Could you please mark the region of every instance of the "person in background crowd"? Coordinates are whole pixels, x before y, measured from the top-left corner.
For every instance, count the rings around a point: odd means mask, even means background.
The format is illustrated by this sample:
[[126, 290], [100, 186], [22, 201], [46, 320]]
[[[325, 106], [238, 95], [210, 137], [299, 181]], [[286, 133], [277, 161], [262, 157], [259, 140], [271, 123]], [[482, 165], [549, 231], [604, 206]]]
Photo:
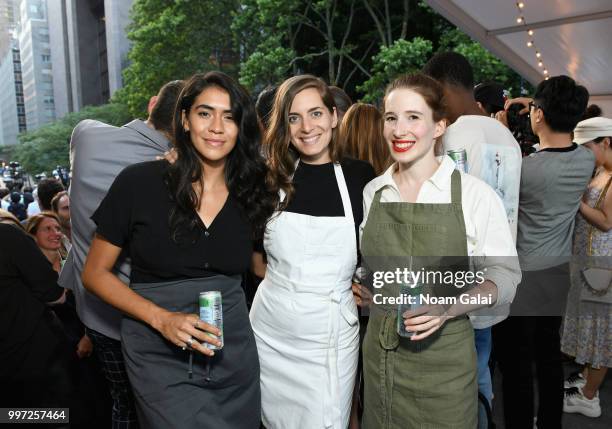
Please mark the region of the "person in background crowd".
[[0, 188], [0, 209], [7, 210], [11, 202], [7, 200], [10, 199], [10, 192], [8, 188]]
[[484, 83], [481, 83], [475, 86], [473, 90], [475, 100], [482, 113], [490, 117], [495, 118], [495, 114], [500, 111], [504, 110], [505, 99], [504, 94], [504, 88], [500, 85], [494, 82], [488, 82]]
[[[510, 131], [494, 118], [484, 115], [474, 97], [473, 70], [467, 59], [463, 55], [453, 52], [445, 52], [434, 55], [423, 68], [424, 73], [432, 77], [442, 84], [451, 122], [442, 138], [445, 153], [464, 152], [466, 161], [464, 171], [482, 180], [494, 189], [503, 202], [512, 237], [516, 244], [516, 237], [521, 163], [522, 154], [519, 145]], [[490, 368], [488, 364], [492, 348], [492, 338], [491, 327], [508, 317], [510, 305], [496, 307], [495, 311], [487, 309], [469, 314], [474, 330], [478, 360], [478, 389], [492, 404], [493, 390]], [[487, 106], [501, 103], [503, 109], [503, 98], [486, 102]], [[496, 90], [489, 85], [489, 90]]]
[[40, 213], [40, 209], [38, 199], [38, 190], [39, 189], [35, 188], [32, 193], [33, 200], [29, 205], [28, 203], [27, 211], [28, 217]]
[[584, 120], [596, 117], [600, 117], [602, 116], [602, 112], [601, 107], [595, 104], [592, 104], [587, 107], [582, 117], [582, 120]]
[[370, 104], [356, 103], [351, 106], [347, 111], [340, 125], [340, 137], [346, 156], [365, 161], [372, 165], [377, 176], [386, 170], [391, 163], [390, 155], [382, 131], [383, 127], [382, 116], [376, 107]]
[[537, 87], [533, 98], [518, 98], [507, 101], [505, 108], [517, 103], [523, 106], [521, 114], [530, 113], [531, 127], [540, 140], [539, 150], [523, 158], [522, 165], [517, 238], [517, 248], [523, 273], [523, 279], [511, 310], [511, 316], [494, 328], [494, 342], [497, 360], [502, 374], [505, 427], [509, 429], [532, 427], [534, 416], [534, 394], [532, 366], [535, 361], [538, 386], [537, 428], [561, 428], [563, 400], [563, 372], [560, 345], [561, 316], [565, 309], [565, 301], [569, 287], [569, 261], [572, 251], [571, 246], [575, 217], [595, 166], [595, 157], [591, 151], [572, 142], [572, 131], [584, 113], [589, 95], [587, 89], [566, 76], [556, 76], [543, 81]]
[[[67, 238], [68, 242], [71, 242], [71, 234], [70, 211], [70, 199], [69, 195], [67, 191], [62, 191], [55, 195], [51, 202], [52, 210], [58, 217], [63, 234]], [[68, 251], [71, 248], [67, 247]]]
[[338, 133], [338, 116], [331, 89], [320, 79], [310, 75], [300, 75], [288, 79], [279, 87], [264, 145], [271, 172], [271, 182], [282, 189], [279, 209], [268, 224], [263, 243], [268, 260], [264, 279], [257, 290], [250, 315], [257, 342], [261, 368], [262, 406], [262, 424], [270, 429], [301, 428], [346, 428], [349, 423], [354, 383], [356, 376], [359, 343], [357, 311], [351, 291], [351, 282], [357, 263], [357, 228], [362, 217], [362, 191], [366, 183], [375, 176], [369, 163], [342, 157]]
[[26, 185], [23, 189], [23, 202], [27, 208], [34, 200], [32, 187]]
[[[178, 98], [174, 115], [174, 142], [177, 158], [173, 165], [162, 159], [129, 166], [119, 174], [92, 218], [98, 225], [82, 275], [84, 285], [102, 299], [126, 314], [121, 323], [122, 350], [136, 401], [139, 422], [143, 428], [196, 428], [207, 427], [257, 429], [260, 424], [261, 411], [258, 357], [241, 282], [241, 274], [249, 268], [253, 250], [252, 241], [261, 237], [278, 199], [275, 192], [266, 185], [267, 168], [260, 152], [260, 129], [253, 102], [244, 88], [220, 71], [194, 75], [186, 84]], [[222, 296], [223, 338], [219, 328], [198, 318], [198, 295], [210, 291], [220, 291]], [[129, 249], [132, 265], [129, 287], [112, 271], [122, 249]]]
[[339, 124], [343, 119], [344, 115], [353, 103], [351, 99], [344, 90], [336, 86], [329, 86], [330, 92], [332, 93], [336, 107]]
[[21, 222], [27, 218], [27, 213], [26, 206], [21, 202], [22, 196], [19, 192], [12, 192], [10, 196], [11, 202], [8, 208], [8, 211], [15, 215]]
[[52, 212], [42, 212], [29, 218], [26, 225], [26, 231], [34, 238], [42, 252], [52, 265], [54, 270], [59, 273], [64, 260], [67, 253], [63, 247], [62, 241], [63, 235], [58, 216]]
[[612, 293], [610, 286], [610, 276], [605, 277], [601, 290], [596, 290], [588, 284], [589, 279], [583, 269], [593, 267], [611, 271], [612, 241], [612, 192], [610, 188], [612, 181], [612, 119], [600, 117], [580, 121], [574, 130], [574, 141], [594, 151], [597, 170], [580, 204], [580, 210], [576, 218], [573, 242], [573, 258], [570, 266], [571, 284], [563, 326], [561, 349], [564, 353], [575, 357], [575, 361], [584, 366], [582, 371], [571, 375], [565, 382], [565, 394], [563, 411], [573, 413], [580, 413], [589, 417], [600, 417], [601, 411], [598, 390], [612, 364]]
[[54, 196], [60, 192], [64, 191], [64, 187], [59, 180], [52, 178], [47, 178], [49, 179], [44, 179], [39, 182], [37, 188], [37, 198], [38, 204], [40, 211], [52, 211], [51, 202]]
[[64, 290], [56, 284], [57, 274], [29, 236], [23, 230], [15, 218], [0, 212], [0, 362], [0, 402], [3, 407], [69, 407], [72, 403], [72, 386], [61, 331], [57, 329], [52, 313], [48, 311], [48, 304], [64, 302]]
[[274, 100], [278, 87], [279, 86], [268, 86], [261, 91], [257, 98], [256, 105], [255, 105], [258, 117], [262, 125], [264, 130], [265, 130], [269, 127], [270, 117], [272, 111]]
[[[70, 141], [70, 153], [72, 177], [70, 190], [71, 204], [70, 210], [72, 246], [58, 283], [74, 293], [78, 315], [94, 345], [94, 351], [106, 377], [113, 401], [112, 414], [112, 429], [132, 429], [138, 427], [133, 398], [121, 350], [120, 335], [121, 312], [97, 298], [83, 287], [81, 276], [84, 264], [96, 227], [90, 218], [106, 194], [116, 176], [127, 166], [152, 159], [168, 150], [172, 134], [174, 109], [180, 92], [184, 86], [184, 81], [173, 81], [164, 85], [157, 95], [151, 97], [148, 106], [149, 118], [145, 121], [137, 119], [121, 127], [112, 126], [98, 121], [84, 120], [75, 127]], [[130, 262], [124, 254], [116, 263], [116, 272], [126, 283], [130, 275]]]

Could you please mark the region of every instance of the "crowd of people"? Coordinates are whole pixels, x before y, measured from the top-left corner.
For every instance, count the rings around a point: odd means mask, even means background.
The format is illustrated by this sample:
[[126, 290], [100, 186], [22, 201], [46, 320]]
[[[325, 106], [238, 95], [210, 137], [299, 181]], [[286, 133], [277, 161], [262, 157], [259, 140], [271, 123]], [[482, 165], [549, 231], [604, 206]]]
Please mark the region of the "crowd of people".
[[[0, 215], [0, 358], [0, 382], [4, 387], [0, 406], [71, 407], [71, 422], [117, 428], [475, 428], [495, 401], [503, 401], [505, 428], [561, 428], [563, 411], [597, 418], [601, 413], [598, 390], [612, 364], [612, 192], [612, 121], [588, 105], [589, 91], [565, 75], [542, 80], [532, 97], [505, 99], [502, 87], [489, 81], [475, 86], [470, 62], [457, 52], [436, 53], [419, 72], [390, 81], [380, 106], [353, 102], [345, 92], [312, 75], [297, 75], [261, 92], [256, 101], [238, 82], [218, 71], [166, 83], [148, 103], [148, 120], [137, 119], [119, 128], [89, 119], [77, 124], [70, 141], [71, 179], [69, 192], [58, 179], [42, 179], [36, 189], [3, 194]], [[443, 289], [435, 281], [409, 285], [399, 281], [373, 287], [374, 274], [406, 268], [414, 273], [428, 271], [457, 273], [465, 268], [483, 275], [472, 287]], [[223, 324], [218, 326], [199, 318], [198, 295], [212, 290], [221, 292]], [[396, 303], [408, 287], [442, 300], [406, 306]], [[564, 353], [585, 369], [564, 377]], [[492, 371], [500, 371], [502, 398], [494, 398]]]

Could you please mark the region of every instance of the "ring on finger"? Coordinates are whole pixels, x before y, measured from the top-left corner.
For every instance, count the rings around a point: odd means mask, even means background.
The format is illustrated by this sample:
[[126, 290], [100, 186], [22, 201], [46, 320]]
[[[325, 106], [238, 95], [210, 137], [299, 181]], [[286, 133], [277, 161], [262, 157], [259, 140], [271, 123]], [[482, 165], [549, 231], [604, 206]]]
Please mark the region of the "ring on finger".
[[186, 341], [187, 347], [187, 348], [191, 349], [194, 341], [193, 337], [191, 337]]

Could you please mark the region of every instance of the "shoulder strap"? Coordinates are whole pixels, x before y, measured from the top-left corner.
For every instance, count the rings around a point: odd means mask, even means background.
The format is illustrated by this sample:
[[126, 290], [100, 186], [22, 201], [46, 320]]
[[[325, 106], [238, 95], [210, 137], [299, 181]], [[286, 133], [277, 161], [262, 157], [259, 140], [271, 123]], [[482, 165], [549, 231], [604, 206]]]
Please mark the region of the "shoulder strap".
[[[607, 193], [612, 183], [612, 176], [611, 176], [602, 190], [600, 194], [594, 207], [595, 209], [599, 209], [604, 200]], [[592, 256], [592, 247], [593, 237], [595, 230], [595, 226], [589, 223], [589, 228], [587, 248], [587, 256]]]
[[451, 176], [451, 202], [454, 204], [461, 204], [462, 200], [461, 180], [461, 176], [459, 170], [454, 170]]

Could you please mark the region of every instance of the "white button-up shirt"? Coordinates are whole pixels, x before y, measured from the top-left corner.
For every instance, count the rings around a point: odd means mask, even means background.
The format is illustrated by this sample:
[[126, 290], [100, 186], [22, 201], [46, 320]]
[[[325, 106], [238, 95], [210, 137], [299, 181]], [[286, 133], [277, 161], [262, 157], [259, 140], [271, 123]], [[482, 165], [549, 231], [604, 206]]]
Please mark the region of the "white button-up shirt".
[[[516, 250], [502, 201], [492, 188], [479, 179], [461, 172], [462, 207], [466, 230], [468, 255], [471, 259], [476, 270], [483, 271], [485, 279], [493, 282], [498, 288], [498, 299], [492, 308], [485, 308], [469, 314], [474, 328], [484, 328], [494, 325], [508, 316], [510, 304], [516, 292], [516, 288], [521, 279], [521, 273]], [[451, 175], [455, 168], [455, 163], [449, 156], [439, 157], [440, 166], [430, 178], [424, 182], [419, 192], [416, 202], [421, 203], [447, 204], [451, 202]], [[397, 167], [395, 162], [385, 173], [369, 182], [364, 189], [363, 197], [364, 213], [363, 221], [360, 227], [360, 240], [367, 220], [371, 204], [376, 192], [382, 188], [381, 203], [402, 201], [399, 189], [392, 176]]]

